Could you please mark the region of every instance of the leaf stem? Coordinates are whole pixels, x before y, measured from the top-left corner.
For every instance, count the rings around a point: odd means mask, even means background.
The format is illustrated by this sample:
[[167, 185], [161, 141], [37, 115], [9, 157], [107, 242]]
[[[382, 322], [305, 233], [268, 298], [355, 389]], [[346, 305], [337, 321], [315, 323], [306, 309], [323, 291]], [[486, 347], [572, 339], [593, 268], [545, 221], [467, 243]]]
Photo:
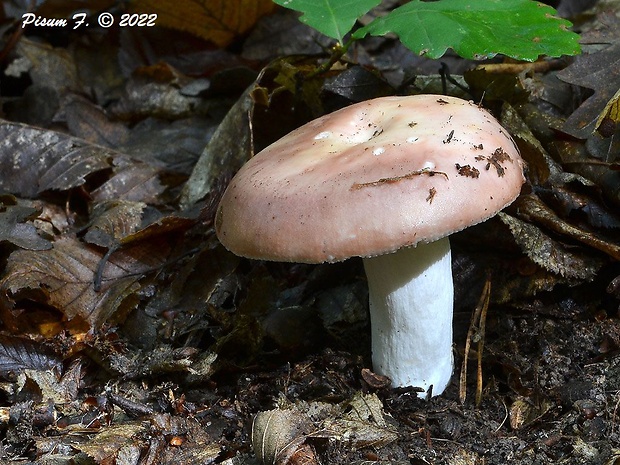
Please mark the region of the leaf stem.
[[338, 43], [332, 48], [332, 52], [327, 62], [326, 62], [317, 68], [311, 73], [306, 78], [312, 78], [329, 71], [335, 63], [339, 61], [347, 52], [351, 44], [357, 39], [349, 38], [350, 39], [343, 44]]

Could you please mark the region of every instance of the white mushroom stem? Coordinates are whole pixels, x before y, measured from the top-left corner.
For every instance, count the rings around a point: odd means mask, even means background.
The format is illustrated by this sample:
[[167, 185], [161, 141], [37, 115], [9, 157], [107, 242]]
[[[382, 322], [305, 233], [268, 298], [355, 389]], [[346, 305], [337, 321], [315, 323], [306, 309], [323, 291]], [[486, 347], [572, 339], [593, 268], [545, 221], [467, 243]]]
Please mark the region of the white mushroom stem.
[[449, 382], [453, 366], [452, 343], [453, 286], [450, 245], [447, 237], [429, 244], [419, 244], [415, 247], [405, 248], [394, 253], [363, 259], [368, 280], [372, 338], [373, 371], [391, 378], [393, 387], [413, 386], [424, 388], [418, 397], [425, 397], [432, 385], [432, 396], [441, 394]]

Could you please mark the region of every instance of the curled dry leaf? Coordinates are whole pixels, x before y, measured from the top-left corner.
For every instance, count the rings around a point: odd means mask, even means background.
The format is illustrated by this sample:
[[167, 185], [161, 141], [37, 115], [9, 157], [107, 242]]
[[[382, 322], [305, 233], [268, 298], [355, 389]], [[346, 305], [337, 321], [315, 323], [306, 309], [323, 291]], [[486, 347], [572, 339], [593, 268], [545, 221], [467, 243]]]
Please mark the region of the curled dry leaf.
[[110, 106], [109, 111], [116, 119], [127, 120], [136, 120], [149, 117], [154, 117], [171, 120], [201, 114], [206, 114], [209, 110], [209, 105], [199, 96], [186, 93], [185, 89], [192, 84], [200, 82], [184, 75], [168, 64], [163, 62], [153, 65], [139, 68], [126, 83], [123, 97]]
[[[35, 226], [27, 221], [35, 218], [39, 212], [36, 208], [12, 205], [5, 207], [7, 208], [0, 212], [0, 242], [6, 241], [24, 249], [33, 250], [47, 250], [53, 246], [49, 241], [38, 235]], [[1, 204], [0, 210], [2, 210]]]
[[315, 428], [307, 415], [295, 409], [285, 410], [279, 408], [274, 410], [259, 412], [254, 419], [252, 427], [252, 446], [257, 457], [264, 465], [286, 465], [289, 459], [306, 440], [308, 436]]
[[112, 247], [118, 244], [122, 240], [137, 231], [140, 226], [142, 221], [142, 214], [147, 205], [142, 202], [135, 202], [119, 200], [99, 203], [94, 207], [92, 215], [93, 221], [84, 237], [87, 242], [104, 247]]
[[[398, 440], [398, 433], [390, 424], [387, 416], [383, 411], [383, 404], [375, 394], [364, 394], [358, 391], [351, 400], [337, 407], [331, 405], [314, 402], [307, 404], [302, 402], [291, 406], [287, 409], [278, 409], [262, 412], [255, 417], [252, 429], [252, 443], [256, 455], [263, 464], [286, 465], [298, 463], [314, 463], [315, 458], [310, 444], [313, 439], [329, 439], [346, 443], [348, 447], [381, 447]], [[311, 461], [305, 462], [296, 462], [302, 457]]]
[[38, 370], [29, 369], [25, 370], [25, 376], [30, 382], [31, 386], [36, 385], [42, 399], [46, 400], [55, 404], [66, 404], [75, 400], [77, 396], [80, 379], [83, 374], [81, 364], [78, 362], [72, 364], [61, 378], [58, 374], [48, 370], [36, 369]]
[[513, 107], [507, 103], [502, 106], [501, 121], [502, 125], [509, 131], [519, 148], [522, 157], [527, 162], [529, 179], [536, 184], [543, 184], [548, 180], [552, 172], [559, 169], [556, 164], [543, 147], [540, 142], [534, 135], [528, 126]]
[[[100, 464], [122, 463], [119, 459], [129, 449], [134, 447], [139, 450], [140, 442], [138, 438], [147, 432], [146, 425], [140, 422], [125, 422], [125, 423], [107, 426], [101, 429], [99, 433], [86, 442], [74, 445], [79, 450], [94, 460], [95, 463]], [[136, 463], [134, 462], [124, 462], [127, 463]]]
[[616, 260], [620, 260], [620, 245], [611, 242], [601, 238], [591, 232], [584, 230], [572, 225], [558, 217], [557, 214], [534, 194], [521, 195], [515, 202], [514, 206], [518, 208], [520, 217], [537, 223], [550, 230], [587, 245], [604, 253]]
[[505, 213], [500, 212], [498, 216], [509, 228], [516, 242], [531, 260], [542, 268], [566, 278], [592, 280], [602, 265], [602, 260], [584, 251], [578, 252], [570, 250], [544, 233], [538, 226], [521, 220]]
[[542, 399], [535, 403], [531, 400], [523, 397], [518, 397], [510, 407], [509, 413], [510, 417], [510, 425], [515, 430], [523, 429], [539, 419], [553, 408], [554, 404], [549, 399]]
[[324, 427], [336, 437], [358, 448], [368, 446], [381, 447], [398, 440], [398, 433], [388, 421], [388, 417], [383, 411], [383, 405], [377, 394], [365, 394], [358, 392], [351, 400], [348, 405], [349, 411], [340, 418], [325, 421]]
[[580, 56], [572, 66], [558, 73], [558, 77], [570, 83], [597, 90], [595, 94], [584, 102], [566, 121], [561, 129], [572, 136], [583, 139], [589, 137], [600, 125], [600, 121], [605, 117], [607, 106], [614, 102], [614, 91], [620, 84], [620, 72], [618, 71], [620, 62], [620, 43], [609, 49], [596, 54]]
[[249, 157], [253, 149], [252, 142], [251, 126], [248, 115], [253, 112], [254, 102], [251, 96], [252, 85], [250, 90], [246, 91], [229, 111], [213, 135], [197, 162], [189, 179], [183, 189], [180, 201], [182, 208], [190, 207], [216, 189], [219, 180], [232, 175], [225, 170], [237, 171]]
[[162, 217], [160, 212], [154, 209], [149, 209], [145, 203], [118, 200], [97, 204], [93, 210], [93, 220], [84, 238], [88, 242], [108, 249], [96, 268], [94, 284], [96, 292], [100, 292], [104, 269], [110, 257], [119, 249], [131, 247], [141, 242], [143, 248], [156, 247], [158, 242], [165, 243], [168, 249], [166, 237], [169, 233], [180, 233], [185, 231], [196, 223], [196, 219], [192, 217], [192, 213], [186, 216], [170, 216]]
[[169, 249], [156, 241], [113, 254], [103, 268], [101, 291], [96, 293], [93, 284], [95, 272], [102, 258], [102, 253], [74, 239], [64, 238], [55, 242], [53, 249], [46, 251], [37, 251], [17, 250], [10, 255], [4, 277], [0, 283], [0, 298], [9, 307], [13, 307], [20, 296], [27, 295], [31, 299], [58, 309], [69, 319], [79, 317], [95, 327], [119, 312], [128, 311], [138, 303], [134, 293], [141, 288], [139, 282], [144, 274], [162, 265]]
[[30, 78], [36, 86], [49, 88], [53, 90], [57, 95], [61, 95], [68, 91], [73, 91], [80, 92], [83, 90], [80, 82], [78, 68], [75, 60], [71, 53], [64, 48], [60, 47], [54, 47], [41, 41], [30, 40], [22, 36], [17, 46], [17, 54], [28, 63], [27, 69]]

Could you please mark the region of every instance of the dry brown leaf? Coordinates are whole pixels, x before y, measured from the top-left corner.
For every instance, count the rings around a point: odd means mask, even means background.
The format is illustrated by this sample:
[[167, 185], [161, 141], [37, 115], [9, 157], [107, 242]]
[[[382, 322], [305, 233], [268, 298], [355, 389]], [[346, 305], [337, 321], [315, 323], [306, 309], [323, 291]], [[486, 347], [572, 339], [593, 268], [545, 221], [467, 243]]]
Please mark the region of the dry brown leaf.
[[558, 217], [556, 213], [543, 202], [534, 194], [521, 195], [515, 202], [513, 206], [518, 208], [519, 216], [525, 220], [542, 225], [550, 230], [599, 250], [605, 253], [616, 260], [620, 260], [620, 245], [600, 237], [594, 233], [575, 226]]
[[156, 202], [158, 197], [165, 189], [160, 180], [161, 169], [131, 158], [120, 152], [73, 137], [57, 131], [41, 129], [33, 126], [0, 120], [0, 189], [19, 196], [32, 198], [45, 191], [54, 190], [68, 190], [85, 184], [88, 178], [94, 174], [110, 170], [112, 175], [91, 194], [98, 201], [121, 198], [135, 201]]
[[35, 227], [30, 221], [38, 215], [39, 211], [35, 208], [16, 205], [11, 205], [4, 207], [0, 201], [0, 242], [6, 241], [24, 249], [35, 250], [46, 250], [52, 247], [51, 243], [39, 235]]
[[65, 190], [84, 184], [87, 176], [111, 167], [113, 156], [119, 154], [106, 148], [89, 144], [82, 140], [55, 131], [45, 130], [23, 124], [0, 121], [0, 189], [20, 196], [33, 197], [46, 190]]
[[577, 279], [592, 280], [602, 265], [602, 261], [598, 257], [578, 249], [573, 250], [554, 240], [535, 225], [501, 212], [498, 216], [510, 229], [516, 242], [531, 260], [542, 268], [563, 277], [573, 280]]
[[136, 0], [133, 4], [133, 10], [137, 12], [158, 13], [157, 21], [158, 25], [189, 32], [197, 36], [210, 41], [221, 47], [229, 45], [235, 38], [249, 30], [260, 17], [272, 11], [275, 4], [270, 0], [189, 0], [182, 2], [171, 0], [160, 1], [150, 0]]
[[54, 122], [64, 122], [72, 135], [83, 139], [91, 143], [107, 147], [116, 148], [127, 141], [130, 132], [126, 125], [119, 121], [112, 121], [103, 109], [82, 95], [72, 93], [67, 95], [62, 103], [60, 112], [54, 118]]
[[[617, 35], [620, 30], [620, 20], [612, 15], [605, 15], [605, 21], [607, 25], [607, 34], [604, 39], [600, 36], [600, 31], [595, 34], [584, 34], [584, 41], [588, 41], [590, 37], [600, 44], [609, 44], [609, 46], [597, 52], [578, 56], [571, 65], [557, 74], [558, 78], [568, 83], [594, 90], [594, 94], [584, 101], [581, 105], [566, 121], [561, 129], [565, 132], [575, 137], [584, 139], [590, 136], [594, 130], [599, 128], [603, 119], [610, 114], [610, 107], [617, 105], [618, 99], [617, 92], [620, 86], [620, 42]], [[611, 118], [616, 124], [618, 120], [618, 109], [611, 111]]]
[[76, 448], [90, 457], [98, 464], [127, 463], [132, 463], [128, 462], [117, 461], [121, 456], [132, 455], [132, 448], [136, 451], [139, 457], [141, 445], [138, 437], [146, 433], [146, 426], [140, 422], [127, 422], [104, 427], [100, 432], [87, 442], [77, 445]]
[[44, 371], [57, 374], [62, 370], [62, 362], [56, 356], [51, 354], [39, 343], [23, 338], [1, 335], [0, 338], [0, 376], [4, 377], [13, 376], [22, 372], [25, 370]]
[[348, 408], [351, 408], [346, 414], [332, 422], [328, 420], [324, 426], [329, 431], [336, 432], [336, 437], [339, 437], [342, 441], [349, 442], [357, 448], [369, 446], [376, 447], [381, 447], [398, 440], [398, 432], [389, 424], [388, 417], [383, 410], [383, 403], [376, 394], [365, 394], [358, 392], [354, 396], [349, 403]]
[[256, 455], [262, 463], [287, 463], [292, 454], [304, 443], [307, 437], [315, 428], [307, 415], [294, 408], [292, 409], [277, 409], [259, 412], [254, 419], [252, 426], [252, 445]]
[[135, 293], [140, 287], [139, 280], [146, 273], [160, 266], [166, 257], [168, 248], [156, 241], [114, 253], [105, 264], [102, 271], [101, 290], [96, 292], [93, 285], [95, 272], [102, 258], [102, 253], [72, 238], [64, 238], [55, 242], [53, 249], [46, 251], [16, 250], [9, 257], [4, 278], [0, 282], [0, 299], [9, 306], [22, 295], [32, 300], [54, 307], [60, 311], [69, 319], [80, 317], [94, 327], [99, 325], [115, 314], [132, 309], [136, 305]]
[[85, 235], [85, 240], [90, 243], [109, 248], [117, 245], [123, 239], [137, 231], [141, 224], [143, 211], [146, 207], [146, 203], [118, 200], [99, 203], [94, 207], [92, 216], [93, 220], [88, 232]]

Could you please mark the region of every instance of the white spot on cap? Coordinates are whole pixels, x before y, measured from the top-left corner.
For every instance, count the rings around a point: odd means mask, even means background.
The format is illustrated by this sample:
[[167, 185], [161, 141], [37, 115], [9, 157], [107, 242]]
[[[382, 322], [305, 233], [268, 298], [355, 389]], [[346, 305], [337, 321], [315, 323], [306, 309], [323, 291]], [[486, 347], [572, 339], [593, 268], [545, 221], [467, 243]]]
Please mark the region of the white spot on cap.
[[373, 150], [373, 155], [378, 156], [384, 153], [385, 152], [385, 148], [383, 147], [378, 147]]
[[331, 137], [332, 133], [331, 131], [323, 131], [314, 137], [315, 140], [327, 139], [327, 138]]
[[424, 163], [423, 170], [432, 170], [434, 169], [436, 165], [432, 162], [428, 161]]
[[414, 143], [418, 141], [419, 139], [419, 137], [411, 136], [406, 139], [406, 142], [410, 143]]

